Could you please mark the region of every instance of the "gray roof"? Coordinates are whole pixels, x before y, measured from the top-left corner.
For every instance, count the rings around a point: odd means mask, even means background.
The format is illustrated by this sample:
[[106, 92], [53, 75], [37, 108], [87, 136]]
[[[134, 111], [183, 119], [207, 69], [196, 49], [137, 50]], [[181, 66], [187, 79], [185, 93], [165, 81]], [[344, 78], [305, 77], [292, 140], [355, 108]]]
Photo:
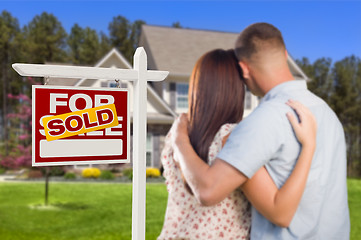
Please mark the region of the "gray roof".
[[[235, 33], [215, 31], [188, 29], [157, 26], [147, 25], [143, 25], [139, 45], [144, 47], [148, 56], [148, 65], [149, 69], [156, 69], [169, 71], [171, 75], [185, 75], [189, 76], [197, 60], [205, 53], [216, 48], [227, 49], [234, 48], [234, 44], [237, 38], [239, 33]], [[302, 71], [295, 63], [291, 57], [289, 57], [289, 66], [294, 76], [299, 78], [308, 79]]]
[[145, 25], [143, 25], [140, 46], [144, 46], [148, 55], [151, 54], [154, 62], [149, 61], [149, 68], [160, 69], [169, 71], [174, 74], [187, 74], [191, 72], [197, 60], [206, 52], [217, 48], [228, 49], [233, 47], [238, 34], [236, 33], [230, 33], [210, 31], [164, 27]]

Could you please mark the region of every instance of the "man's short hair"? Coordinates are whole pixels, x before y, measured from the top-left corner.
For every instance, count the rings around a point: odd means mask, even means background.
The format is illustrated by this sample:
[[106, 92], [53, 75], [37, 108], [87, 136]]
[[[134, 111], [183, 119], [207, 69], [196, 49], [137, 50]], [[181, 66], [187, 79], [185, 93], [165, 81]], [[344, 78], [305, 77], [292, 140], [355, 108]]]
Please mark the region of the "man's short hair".
[[250, 60], [255, 53], [266, 50], [285, 50], [285, 46], [283, 38], [281, 32], [277, 28], [270, 24], [266, 23], [256, 23], [249, 26], [242, 31], [239, 36], [236, 42], [235, 47], [235, 53], [239, 61], [243, 59]]

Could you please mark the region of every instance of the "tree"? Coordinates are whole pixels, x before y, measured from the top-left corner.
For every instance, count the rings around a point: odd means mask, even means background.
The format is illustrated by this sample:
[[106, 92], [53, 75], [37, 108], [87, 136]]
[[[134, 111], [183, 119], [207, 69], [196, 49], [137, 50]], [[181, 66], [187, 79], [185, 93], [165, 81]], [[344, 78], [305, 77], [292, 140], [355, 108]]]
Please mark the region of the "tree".
[[113, 18], [113, 20], [109, 25], [110, 40], [111, 44], [115, 47], [129, 60], [131, 56], [129, 55], [132, 51], [132, 47], [129, 39], [130, 31], [130, 23], [125, 17], [119, 16]]
[[62, 25], [54, 15], [43, 12], [40, 16], [36, 15], [28, 25], [24, 27], [24, 32], [26, 41], [27, 53], [27, 62], [35, 63], [56, 62], [64, 62], [66, 59], [66, 54], [65, 50], [66, 44], [66, 39], [67, 35]]
[[112, 49], [110, 41], [106, 34], [102, 32], [100, 32], [100, 50], [99, 55], [102, 56], [103, 56], [110, 51], [111, 47]]
[[130, 23], [124, 16], [118, 16], [113, 18], [112, 22], [110, 23], [108, 27], [110, 34], [110, 41], [111, 45], [118, 49], [125, 57], [128, 61], [132, 62], [133, 55], [135, 50], [138, 45], [139, 38], [141, 30], [141, 26], [146, 22], [139, 20], [134, 21], [136, 22]]
[[304, 72], [307, 76], [312, 77], [312, 81], [308, 82], [308, 88], [317, 95], [322, 98], [327, 102], [329, 102], [329, 98], [331, 93], [332, 79], [330, 73], [332, 64], [332, 60], [329, 58], [323, 58], [317, 59], [312, 65], [307, 58], [302, 58], [302, 61], [296, 60], [297, 64], [302, 68]]
[[70, 58], [73, 63], [78, 64], [80, 63], [80, 49], [82, 44], [84, 40], [84, 33], [82, 28], [77, 24], [75, 24], [71, 29], [70, 35], [68, 37], [67, 41], [70, 51], [69, 56], [70, 54]]
[[8, 123], [7, 119], [8, 109], [8, 101], [7, 96], [10, 91], [11, 81], [11, 77], [15, 75], [11, 75], [11, 65], [19, 55], [18, 41], [20, 33], [20, 29], [19, 24], [17, 19], [12, 17], [10, 13], [6, 11], [3, 11], [0, 16], [0, 65], [1, 87], [1, 95], [2, 109], [1, 113], [2, 125], [2, 138], [4, 141], [4, 148], [5, 156], [9, 155], [8, 154]]
[[136, 48], [137, 48], [139, 44], [139, 40], [141, 32], [141, 28], [144, 23], [145, 25], [145, 22], [141, 20], [137, 20], [132, 24], [131, 28], [130, 41], [131, 42], [133, 51], [132, 56], [133, 57], [134, 52]]
[[70, 48], [70, 53], [71, 61], [76, 64], [80, 64], [93, 65], [100, 57], [102, 52], [100, 48], [101, 46], [99, 41], [99, 37], [95, 30], [88, 27], [84, 29], [79, 26], [80, 25], [75, 24], [72, 28], [67, 42]]
[[333, 83], [333, 93], [330, 100], [331, 106], [338, 116], [344, 127], [347, 145], [348, 161], [348, 176], [361, 175], [361, 99], [360, 95], [361, 89], [361, 60], [355, 56], [351, 56], [335, 63], [332, 73]]
[[172, 23], [172, 27], [175, 28], [183, 28], [180, 23], [179, 21]]
[[354, 56], [350, 56], [333, 64], [330, 58], [323, 58], [316, 60], [313, 64], [309, 62], [307, 58], [297, 61], [298, 64], [311, 80], [308, 84], [309, 89], [317, 95], [324, 99], [335, 112], [343, 125], [346, 139], [347, 149], [347, 168], [348, 176], [361, 176], [361, 59]]

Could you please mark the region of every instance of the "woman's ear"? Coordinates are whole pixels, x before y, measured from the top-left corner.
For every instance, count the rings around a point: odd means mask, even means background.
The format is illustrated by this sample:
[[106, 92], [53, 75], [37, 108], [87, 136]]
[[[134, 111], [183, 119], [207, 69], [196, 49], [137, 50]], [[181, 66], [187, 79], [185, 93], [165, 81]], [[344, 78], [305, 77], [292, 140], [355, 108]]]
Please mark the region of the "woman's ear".
[[246, 62], [240, 61], [238, 62], [240, 67], [241, 67], [243, 73], [243, 77], [246, 79], [249, 79], [250, 75], [249, 74], [250, 70], [249, 72], [249, 68]]

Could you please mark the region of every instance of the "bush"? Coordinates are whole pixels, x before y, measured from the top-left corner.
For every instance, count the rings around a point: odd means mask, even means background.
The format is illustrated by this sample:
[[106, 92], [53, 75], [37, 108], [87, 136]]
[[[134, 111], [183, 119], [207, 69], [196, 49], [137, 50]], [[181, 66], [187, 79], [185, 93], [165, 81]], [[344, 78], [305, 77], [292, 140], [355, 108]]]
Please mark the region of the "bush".
[[3, 174], [7, 171], [5, 169], [0, 167], [0, 174]]
[[85, 168], [82, 172], [82, 177], [85, 178], [98, 178], [100, 176], [101, 172], [98, 168]]
[[67, 172], [66, 174], [65, 172], [64, 178], [68, 180], [76, 179], [76, 174], [71, 172]]
[[106, 180], [113, 180], [115, 178], [113, 173], [112, 172], [108, 170], [105, 170], [101, 172], [100, 178]]
[[40, 168], [42, 172], [42, 173], [45, 177], [46, 174], [47, 168], [49, 172], [49, 176], [62, 176], [66, 173], [65, 172], [63, 167], [56, 166], [53, 166], [49, 167], [44, 167]]
[[128, 179], [132, 180], [133, 174], [133, 169], [131, 168], [127, 168], [122, 171], [122, 172], [124, 176], [128, 177]]
[[146, 171], [146, 175], [147, 179], [149, 177], [156, 178], [160, 177], [161, 173], [160, 175], [160, 170], [157, 168], [147, 168]]

